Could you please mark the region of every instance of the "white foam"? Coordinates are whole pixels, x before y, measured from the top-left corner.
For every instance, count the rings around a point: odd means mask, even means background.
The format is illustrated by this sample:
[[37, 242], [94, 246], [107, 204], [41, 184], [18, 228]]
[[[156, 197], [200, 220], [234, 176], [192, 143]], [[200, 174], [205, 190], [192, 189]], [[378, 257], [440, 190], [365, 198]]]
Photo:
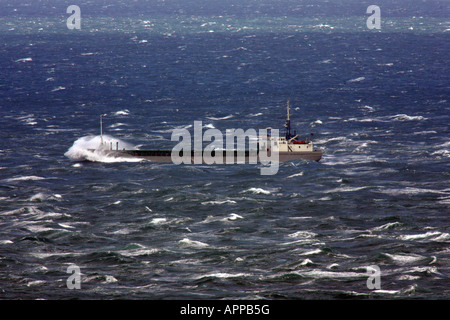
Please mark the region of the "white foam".
[[426, 189], [410, 187], [406, 187], [402, 188], [397, 188], [383, 189], [378, 191], [385, 194], [396, 195], [404, 195], [404, 194], [408, 195], [412, 195], [426, 193], [447, 194], [446, 192], [438, 190], [430, 189]]
[[220, 204], [218, 205], [223, 204], [236, 204], [236, 201], [232, 200], [219, 200], [215, 201], [208, 201], [200, 203], [203, 205], [208, 205], [213, 204], [211, 205]]
[[389, 223], [382, 225], [378, 227], [372, 228], [372, 230], [377, 231], [387, 230], [392, 228], [401, 226], [401, 223], [397, 222], [393, 222]]
[[158, 225], [162, 224], [167, 222], [167, 219], [165, 218], [153, 218], [150, 222], [151, 224]]
[[209, 129], [213, 129], [216, 127], [212, 124], [207, 124], [202, 127], [204, 128]]
[[67, 89], [66, 88], [62, 86], [59, 86], [57, 87], [52, 90], [51, 91], [51, 92], [55, 92], [63, 90]]
[[323, 191], [326, 193], [343, 192], [351, 192], [363, 190], [370, 187], [366, 186], [363, 186], [365, 187], [342, 187], [336, 188], [329, 190]]
[[351, 272], [340, 272], [332, 271], [316, 270], [312, 270], [314, 271], [302, 272], [295, 272], [296, 274], [308, 277], [317, 278], [356, 278], [367, 277], [367, 275], [363, 273]]
[[76, 228], [67, 224], [59, 223], [58, 224], [58, 225], [66, 229], [74, 229]]
[[360, 77], [356, 78], [353, 79], [347, 81], [350, 83], [357, 82], [359, 82], [365, 80], [365, 77]]
[[316, 236], [316, 234], [312, 232], [306, 231], [299, 231], [288, 235], [288, 237], [295, 238], [311, 238]]
[[315, 264], [313, 262], [313, 261], [307, 258], [303, 260], [300, 264], [300, 266], [306, 266]]
[[266, 190], [261, 188], [257, 188], [251, 187], [253, 188], [250, 188], [244, 191], [245, 192], [250, 192], [256, 194], [264, 194], [268, 195], [271, 194], [271, 191]]
[[47, 282], [43, 280], [34, 280], [36, 281], [31, 281], [27, 283], [27, 287], [29, 287], [43, 285]]
[[32, 61], [32, 58], [30, 57], [26, 57], [28, 58], [23, 58], [15, 60], [15, 62], [28, 62]]
[[315, 250], [311, 250], [300, 254], [301, 255], [311, 255], [318, 254], [322, 253], [322, 250], [320, 249], [313, 249]]
[[405, 114], [399, 114], [397, 115], [391, 116], [391, 119], [395, 121], [407, 121], [422, 120], [426, 120], [428, 119], [422, 116], [409, 116]]
[[222, 278], [227, 279], [225, 278], [229, 278], [242, 277], [251, 276], [251, 274], [241, 273], [234, 273], [236, 274], [229, 273], [220, 272], [216, 273], [211, 273], [199, 276], [194, 279], [199, 279], [207, 277]]
[[177, 242], [182, 246], [184, 246], [196, 248], [204, 248], [210, 246], [206, 243], [204, 243], [199, 241], [191, 240], [187, 238], [185, 238]]
[[239, 219], [243, 219], [243, 217], [234, 213], [231, 213], [229, 216], [221, 220], [226, 221], [233, 221]]
[[432, 240], [443, 241], [448, 240], [450, 235], [447, 233], [442, 233], [438, 231], [433, 231], [435, 232], [428, 232], [421, 234], [407, 235], [403, 235], [399, 236], [399, 239], [407, 241], [422, 240], [426, 239], [428, 240]]
[[4, 180], [8, 182], [23, 181], [31, 181], [42, 180], [46, 179], [46, 178], [38, 176], [19, 176], [17, 177], [11, 178]]
[[121, 110], [114, 113], [115, 116], [125, 115], [129, 115], [130, 111], [127, 109], [123, 109], [125, 110]]
[[450, 157], [450, 151], [445, 149], [441, 149], [441, 150], [434, 151], [431, 155], [435, 155], [443, 157], [448, 157], [446, 158]]
[[425, 259], [425, 257], [423, 256], [418, 255], [414, 254], [409, 255], [401, 254], [390, 254], [386, 253], [385, 255], [392, 260], [397, 263], [403, 265], [417, 262]]
[[394, 121], [402, 122], [407, 121], [421, 121], [428, 120], [428, 118], [418, 115], [420, 116], [410, 116], [406, 114], [397, 114], [397, 115], [368, 118], [357, 118], [353, 117], [348, 119], [349, 120], [344, 120], [344, 122], [352, 121], [353, 122], [379, 122], [386, 123]]
[[29, 198], [29, 201], [43, 201], [48, 199], [49, 197], [50, 196], [44, 193], [38, 193], [34, 195]]
[[289, 176], [286, 178], [293, 178], [299, 176], [303, 176], [304, 172], [303, 174], [303, 171]]
[[235, 116], [233, 115], [226, 115], [228, 116], [220, 117], [207, 117], [207, 119], [214, 120], [224, 120], [229, 119]]
[[[89, 161], [109, 163], [120, 162], [137, 162], [142, 161], [142, 159], [129, 157], [112, 156], [105, 152], [105, 148], [101, 146], [101, 136], [85, 136], [77, 139], [74, 143], [64, 155], [69, 158], [76, 161]], [[110, 146], [112, 142], [113, 149], [116, 148], [116, 144], [118, 142], [119, 150], [126, 149], [128, 150], [136, 148], [134, 146], [121, 140], [108, 135], [103, 135], [103, 140], [105, 145]]]

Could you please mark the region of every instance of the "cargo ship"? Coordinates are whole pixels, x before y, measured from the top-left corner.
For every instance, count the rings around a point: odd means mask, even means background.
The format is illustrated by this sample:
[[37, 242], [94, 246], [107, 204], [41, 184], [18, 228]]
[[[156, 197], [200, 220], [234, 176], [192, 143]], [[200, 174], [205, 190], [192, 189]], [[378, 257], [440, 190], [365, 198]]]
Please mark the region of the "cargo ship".
[[[220, 163], [256, 163], [252, 160], [258, 159], [256, 162], [260, 162], [273, 152], [278, 152], [278, 161], [283, 162], [301, 159], [313, 161], [319, 161], [322, 157], [322, 151], [315, 149], [312, 141], [308, 138], [300, 141], [299, 136], [296, 132], [292, 133], [291, 129], [290, 110], [290, 105], [288, 100], [287, 105], [287, 115], [285, 125], [284, 135], [276, 137], [267, 137], [264, 141], [258, 142], [256, 150], [232, 150], [216, 149], [208, 152], [192, 150], [186, 151], [181, 150], [177, 156], [190, 158], [190, 164], [198, 163], [198, 159], [202, 159], [201, 163], [211, 163], [220, 156], [224, 159], [231, 159], [232, 161], [224, 161]], [[115, 157], [129, 157], [158, 162], [173, 162], [173, 150], [147, 150], [131, 149], [133, 150], [120, 149], [118, 143], [114, 146], [111, 144], [106, 146], [103, 142], [103, 137], [98, 150], [89, 150], [103, 152], [105, 155]], [[102, 119], [101, 122], [101, 137], [103, 135], [102, 128]], [[183, 152], [188, 152], [188, 154], [183, 154]]]

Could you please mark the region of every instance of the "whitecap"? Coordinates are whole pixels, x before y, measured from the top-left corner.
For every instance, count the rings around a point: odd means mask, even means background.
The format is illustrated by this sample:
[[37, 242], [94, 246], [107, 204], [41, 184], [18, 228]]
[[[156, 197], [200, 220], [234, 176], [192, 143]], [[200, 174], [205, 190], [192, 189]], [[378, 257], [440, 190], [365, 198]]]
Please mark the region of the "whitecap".
[[433, 130], [428, 130], [430, 131], [425, 131], [415, 132], [412, 134], [417, 135], [422, 135], [433, 134], [437, 134], [437, 132]]
[[57, 87], [52, 90], [51, 91], [51, 92], [55, 92], [63, 90], [67, 89], [66, 88], [62, 86], [59, 86]]
[[293, 178], [299, 176], [303, 176], [304, 175], [303, 171], [295, 174], [293, 174], [287, 177], [288, 178]]
[[361, 108], [368, 109], [370, 111], [374, 111], [374, 108], [370, 106], [366, 105]]
[[313, 255], [322, 253], [322, 250], [320, 249], [315, 249], [313, 250], [308, 251], [301, 253], [299, 254], [301, 255]]
[[199, 241], [191, 240], [187, 238], [184, 238], [178, 242], [181, 246], [185, 246], [189, 247], [200, 248], [208, 247], [209, 245], [206, 243], [201, 242]]
[[246, 277], [251, 276], [251, 274], [243, 273], [234, 273], [236, 274], [229, 273], [219, 272], [217, 273], [211, 273], [202, 275], [194, 278], [195, 279], [207, 278], [208, 277], [221, 278], [225, 279], [227, 278]]
[[317, 234], [314, 233], [309, 231], [298, 231], [294, 233], [288, 235], [288, 237], [295, 238], [312, 238], [316, 236]]
[[76, 228], [67, 224], [59, 223], [58, 224], [58, 225], [64, 228], [69, 229], [74, 229]]
[[439, 190], [430, 189], [426, 189], [410, 187], [406, 187], [402, 188], [396, 188], [384, 189], [377, 191], [385, 194], [394, 195], [413, 195], [425, 193], [448, 194], [447, 193]]
[[315, 264], [313, 262], [313, 261], [307, 258], [305, 259], [298, 265], [303, 266], [307, 266]]
[[61, 195], [57, 194], [52, 194], [52, 195], [40, 192], [34, 195], [29, 198], [29, 201], [38, 201], [53, 200], [57, 201], [61, 199], [62, 197]]
[[426, 259], [426, 257], [415, 254], [405, 255], [407, 254], [391, 254], [385, 253], [386, 256], [395, 262], [402, 265], [413, 263]]
[[390, 116], [390, 118], [394, 121], [417, 121], [426, 120], [428, 119], [422, 116], [411, 116], [404, 114], [396, 114], [398, 115]]
[[450, 157], [450, 151], [445, 149], [440, 149], [442, 150], [438, 150], [431, 153], [431, 155], [434, 155], [442, 157], [448, 157], [446, 158]]
[[367, 274], [363, 273], [351, 272], [341, 272], [331, 271], [315, 270], [311, 270], [313, 271], [303, 272], [296, 272], [296, 274], [303, 276], [315, 278], [358, 278], [363, 277], [363, 278], [367, 277]]
[[150, 222], [151, 224], [158, 225], [162, 224], [167, 222], [167, 219], [165, 218], [153, 218]]
[[216, 127], [212, 124], [207, 124], [202, 127], [204, 128], [209, 129], [213, 129]]
[[27, 287], [36, 286], [42, 285], [46, 283], [46, 281], [42, 280], [34, 280], [36, 281], [31, 281], [27, 283]]
[[378, 290], [373, 290], [372, 292], [380, 294], [397, 294], [401, 292], [402, 291], [396, 290], [388, 290], [376, 289]]
[[377, 231], [387, 230], [398, 227], [402, 225], [400, 222], [392, 222], [376, 227], [372, 228], [372, 230]]
[[127, 109], [123, 109], [125, 110], [121, 110], [114, 113], [115, 116], [125, 115], [129, 115], [130, 111]]
[[214, 120], [224, 120], [229, 119], [235, 116], [233, 115], [226, 115], [228, 116], [220, 117], [207, 117], [207, 119]]
[[25, 228], [31, 232], [34, 233], [38, 233], [45, 232], [54, 231], [63, 230], [61, 229], [56, 229], [42, 226], [36, 225], [32, 225], [30, 226], [26, 226]]
[[449, 236], [450, 235], [446, 233], [442, 233], [438, 231], [433, 231], [435, 232], [427, 232], [422, 234], [402, 235], [398, 237], [400, 238], [398, 239], [407, 241], [416, 240], [422, 240], [426, 239], [430, 240], [434, 240], [438, 239], [440, 241], [444, 240], [448, 240]]
[[127, 250], [121, 250], [117, 252], [121, 254], [122, 255], [128, 257], [135, 257], [152, 255], [159, 252], [159, 250], [157, 249], [148, 249], [144, 247], [140, 248], [139, 248]]
[[358, 82], [362, 81], [366, 79], [365, 77], [359, 77], [349, 80], [348, 81], [349, 83]]
[[221, 220], [226, 221], [233, 221], [239, 219], [243, 219], [243, 217], [234, 213], [231, 213], [229, 216]]
[[32, 61], [32, 58], [30, 57], [26, 57], [28, 58], [23, 58], [15, 60], [15, 62], [28, 62]]
[[264, 194], [268, 195], [271, 194], [271, 191], [266, 190], [261, 188], [257, 188], [251, 187], [253, 188], [250, 188], [242, 192], [250, 192], [256, 194]]
[[119, 281], [115, 278], [116, 277], [110, 275], [106, 275], [105, 278], [104, 282], [102, 283], [114, 283]]
[[218, 200], [216, 201], [207, 201], [200, 203], [203, 205], [208, 205], [213, 204], [213, 205], [217, 204], [221, 205], [219, 204], [236, 204], [236, 201], [232, 200]]
[[19, 176], [17, 177], [6, 179], [7, 182], [24, 181], [31, 181], [42, 180], [46, 179], [46, 178], [38, 176]]
[[327, 193], [342, 192], [351, 192], [363, 190], [371, 187], [367, 186], [363, 186], [365, 187], [344, 187], [336, 188], [329, 190], [323, 192]]

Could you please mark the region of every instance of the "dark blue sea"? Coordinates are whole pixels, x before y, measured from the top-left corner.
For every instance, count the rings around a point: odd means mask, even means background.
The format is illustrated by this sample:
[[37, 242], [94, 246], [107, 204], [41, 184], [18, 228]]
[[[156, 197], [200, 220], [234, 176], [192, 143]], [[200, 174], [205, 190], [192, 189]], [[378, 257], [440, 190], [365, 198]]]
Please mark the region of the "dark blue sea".
[[[450, 10], [448, 1], [302, 1], [298, 0], [224, 1], [49, 1], [0, 1], [0, 299], [449, 299], [450, 287], [450, 102]], [[202, 121], [204, 128], [283, 129], [287, 99], [291, 105], [291, 124], [302, 137], [310, 137], [324, 155], [320, 163], [301, 160], [282, 163], [276, 175], [260, 175], [261, 165], [179, 165], [101, 156], [89, 150], [99, 146], [101, 113], [105, 141], [140, 149], [172, 149], [171, 132], [178, 128], [192, 129], [193, 121]], [[381, 9], [381, 29], [368, 29], [366, 7], [376, 3]], [[69, 3], [81, 8], [81, 29], [67, 28]], [[79, 267], [79, 289], [68, 287], [70, 265]], [[370, 286], [373, 265], [379, 268], [377, 287]]]

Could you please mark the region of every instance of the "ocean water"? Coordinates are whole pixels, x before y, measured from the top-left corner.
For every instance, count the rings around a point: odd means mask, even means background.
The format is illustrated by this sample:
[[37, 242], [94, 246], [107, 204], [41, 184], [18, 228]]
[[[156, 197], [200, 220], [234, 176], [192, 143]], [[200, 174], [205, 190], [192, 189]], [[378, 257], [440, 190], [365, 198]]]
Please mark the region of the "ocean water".
[[[449, 10], [447, 1], [381, 1], [381, 30], [368, 30], [366, 24], [368, 2], [360, 1], [206, 1], [81, 1], [81, 30], [67, 29], [66, 1], [1, 1], [0, 12], [0, 299], [449, 299], [450, 130]], [[88, 151], [100, 144], [99, 114], [106, 114], [103, 119], [104, 140], [129, 148], [172, 148], [171, 131], [177, 128], [192, 128], [193, 121], [201, 120], [206, 128], [283, 128], [286, 100], [291, 100], [292, 124], [304, 138], [313, 133], [313, 143], [325, 153], [321, 162], [296, 161], [281, 164], [277, 175], [261, 176], [259, 165], [173, 165], [106, 157]], [[80, 267], [80, 289], [67, 288], [70, 265]], [[370, 266], [379, 266], [379, 288], [369, 288]]]

